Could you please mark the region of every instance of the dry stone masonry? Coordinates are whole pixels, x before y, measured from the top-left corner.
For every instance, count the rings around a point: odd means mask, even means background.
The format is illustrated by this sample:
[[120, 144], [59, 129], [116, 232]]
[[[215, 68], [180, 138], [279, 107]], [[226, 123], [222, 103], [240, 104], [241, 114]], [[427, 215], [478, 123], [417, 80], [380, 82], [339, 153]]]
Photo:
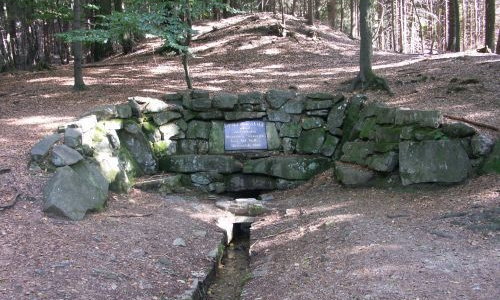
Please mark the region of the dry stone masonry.
[[221, 93], [211, 96], [206, 90], [192, 90], [166, 95], [161, 99], [142, 97], [130, 97], [127, 103], [98, 107], [77, 120], [59, 129], [58, 133], [48, 136], [33, 147], [31, 154], [33, 162], [56, 173], [45, 187], [45, 211], [77, 220], [83, 218], [87, 211], [101, 209], [105, 204], [108, 191], [127, 193], [139, 176], [161, 173], [172, 174], [161, 185], [164, 192], [176, 192], [188, 187], [216, 193], [287, 189], [296, 187], [319, 173], [331, 168], [341, 183], [352, 186], [391, 182], [406, 185], [424, 183], [459, 183], [476, 171], [500, 172], [500, 146], [489, 138], [480, 134], [473, 128], [463, 123], [443, 123], [441, 112], [392, 108], [378, 102], [369, 102], [362, 94], [346, 99], [342, 94], [319, 93], [299, 94], [292, 90], [271, 90], [265, 93], [255, 92], [240, 94]]

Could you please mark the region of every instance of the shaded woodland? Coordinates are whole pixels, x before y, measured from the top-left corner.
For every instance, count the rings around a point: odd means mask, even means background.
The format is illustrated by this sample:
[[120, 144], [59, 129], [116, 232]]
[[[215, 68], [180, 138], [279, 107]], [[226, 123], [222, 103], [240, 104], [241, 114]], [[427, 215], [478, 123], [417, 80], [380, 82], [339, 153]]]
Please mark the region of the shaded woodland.
[[[305, 18], [309, 24], [323, 22], [355, 39], [360, 39], [360, 0], [262, 0], [258, 1], [238, 0], [175, 1], [157, 0], [142, 1], [134, 0], [0, 0], [0, 71], [43, 69], [54, 65], [71, 63], [75, 53], [86, 63], [98, 61], [113, 54], [133, 52], [136, 44], [147, 34], [159, 36], [165, 40], [164, 50], [184, 53], [187, 61], [189, 44], [192, 34], [190, 22], [207, 19], [220, 19], [242, 12], [272, 12], [282, 16], [282, 25], [286, 30], [286, 14]], [[370, 24], [373, 47], [380, 50], [411, 54], [435, 54], [450, 51], [456, 52], [473, 49], [484, 52], [500, 52], [500, 43], [495, 41], [500, 34], [499, 26], [495, 24], [495, 0], [370, 0], [371, 7], [367, 17]]]

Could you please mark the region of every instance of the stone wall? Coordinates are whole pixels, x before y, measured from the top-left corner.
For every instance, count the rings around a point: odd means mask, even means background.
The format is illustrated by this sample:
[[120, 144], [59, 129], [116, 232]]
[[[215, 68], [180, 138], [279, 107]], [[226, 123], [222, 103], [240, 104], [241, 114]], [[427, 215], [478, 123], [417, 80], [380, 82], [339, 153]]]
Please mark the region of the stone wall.
[[[484, 160], [491, 150], [494, 142], [464, 123], [443, 124], [442, 115], [436, 111], [423, 111], [392, 108], [378, 102], [368, 102], [363, 95], [346, 99], [342, 94], [314, 93], [302, 95], [290, 90], [285, 91], [271, 90], [265, 93], [254, 92], [242, 94], [220, 93], [211, 97], [207, 91], [195, 90], [165, 95], [162, 100], [143, 97], [131, 97], [127, 103], [98, 107], [81, 118], [59, 129], [59, 133], [47, 137], [32, 148], [32, 160], [47, 169], [55, 169], [56, 173], [45, 189], [45, 210], [79, 219], [89, 210], [102, 207], [108, 189], [117, 192], [128, 192], [137, 177], [164, 172], [174, 175], [168, 183], [168, 190], [175, 191], [180, 185], [189, 186], [216, 193], [284, 189], [295, 187], [319, 173], [333, 167], [337, 180], [347, 185], [363, 185], [381, 181], [400, 182], [405, 185], [425, 182], [448, 183], [461, 182], [479, 168], [499, 172], [498, 145], [484, 164]], [[228, 151], [225, 142], [225, 124], [246, 121], [264, 121], [266, 149]], [[80, 202], [76, 213], [69, 200], [61, 195], [62, 190]], [[89, 195], [74, 196], [83, 190], [92, 191]]]

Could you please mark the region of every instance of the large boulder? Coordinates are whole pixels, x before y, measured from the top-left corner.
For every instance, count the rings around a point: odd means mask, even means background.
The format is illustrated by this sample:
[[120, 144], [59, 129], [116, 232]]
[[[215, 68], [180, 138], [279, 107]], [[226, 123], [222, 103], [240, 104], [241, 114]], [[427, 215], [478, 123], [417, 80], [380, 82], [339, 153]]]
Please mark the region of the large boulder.
[[102, 209], [107, 198], [108, 188], [108, 183], [95, 165], [87, 161], [82, 161], [75, 165], [58, 168], [55, 174], [49, 181], [44, 189], [44, 203], [43, 210], [50, 214], [67, 217], [73, 220], [82, 220], [88, 210], [97, 210]]
[[406, 141], [399, 144], [399, 170], [403, 185], [407, 185], [417, 183], [435, 182], [446, 183], [455, 183], [460, 182], [466, 179], [471, 168], [471, 164], [467, 154], [459, 141], [455, 140], [440, 140], [436, 141], [428, 140], [429, 141], [416, 142]]
[[160, 166], [161, 170], [169, 172], [189, 173], [202, 172], [207, 172], [211, 171], [224, 174], [237, 172], [242, 169], [242, 164], [237, 160], [230, 156], [218, 155], [172, 155], [161, 159]]

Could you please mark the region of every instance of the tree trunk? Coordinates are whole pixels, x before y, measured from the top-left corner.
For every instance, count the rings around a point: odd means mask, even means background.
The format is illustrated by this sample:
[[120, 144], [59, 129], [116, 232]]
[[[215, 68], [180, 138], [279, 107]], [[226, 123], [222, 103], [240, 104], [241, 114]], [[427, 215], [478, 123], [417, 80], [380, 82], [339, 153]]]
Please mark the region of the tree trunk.
[[485, 46], [489, 47], [492, 51], [494, 49], [495, 45], [495, 0], [486, 0], [485, 5]]
[[354, 1], [356, 0], [350, 0], [350, 31], [349, 36], [350, 38], [354, 38], [354, 34], [353, 36], [354, 30]]
[[[74, 62], [74, 90], [83, 90], [86, 88], [85, 84], [83, 80], [82, 67], [82, 42], [76, 41], [78, 42], [73, 42]], [[73, 7], [73, 30], [80, 30], [81, 26], [81, 9], [80, 0], [74, 0]]]
[[308, 0], [308, 15], [307, 24], [312, 26], [314, 23], [314, 11], [315, 1], [313, 0]]
[[291, 15], [295, 16], [295, 14], [296, 4], [297, 0], [293, 0], [292, 5], [291, 11]]
[[344, 25], [343, 27], [344, 21], [344, 0], [340, 0], [340, 31], [344, 32]]
[[314, 9], [315, 19], [318, 20], [320, 19], [320, 10], [321, 4], [320, 0], [314, 0]]
[[460, 4], [459, 0], [453, 0], [454, 4], [454, 27], [455, 35], [454, 52], [460, 52], [461, 46], [461, 17]]
[[337, 10], [336, 6], [337, 6], [336, 0], [330, 0], [327, 5], [328, 16], [328, 20], [331, 28], [334, 29], [336, 28], [336, 24]]
[[185, 75], [185, 79], [188, 89], [192, 89], [192, 83], [190, 75], [189, 66], [189, 48], [192, 38], [191, 27], [192, 29], [191, 9], [190, 5], [189, 0], [185, 0], [184, 7], [185, 5], [185, 18], [188, 29], [184, 43], [184, 45], [186, 48], [183, 52], [182, 58], [182, 62], [184, 70]]
[[460, 27], [460, 19], [459, 0], [449, 0], [448, 3], [448, 45], [447, 50], [451, 51], [460, 52], [460, 34], [461, 36]]
[[395, 0], [390, 0], [391, 6], [391, 42], [392, 50], [395, 51], [396, 51], [397, 47], [396, 46], [396, 29], [395, 14], [396, 12], [394, 4]]
[[372, 57], [373, 53], [371, 27], [368, 12], [371, 4], [371, 0], [359, 0], [360, 23], [360, 55], [359, 60], [360, 70], [357, 77], [353, 82], [353, 89], [357, 88], [360, 84], [363, 89], [371, 88], [387, 90], [390, 94], [391, 92], [385, 80], [375, 75], [372, 69]]
[[500, 29], [499, 29], [497, 42], [496, 47], [496, 54], [500, 54]]

